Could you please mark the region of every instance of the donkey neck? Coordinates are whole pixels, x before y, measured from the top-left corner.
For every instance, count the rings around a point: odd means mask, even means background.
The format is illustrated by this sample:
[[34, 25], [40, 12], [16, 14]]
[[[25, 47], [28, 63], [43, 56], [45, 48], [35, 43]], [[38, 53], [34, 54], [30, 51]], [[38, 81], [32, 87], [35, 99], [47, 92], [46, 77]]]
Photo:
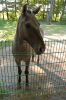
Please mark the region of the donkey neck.
[[15, 35], [15, 40], [14, 38], [16, 46], [19, 47], [23, 42], [24, 41], [20, 39], [18, 34]]

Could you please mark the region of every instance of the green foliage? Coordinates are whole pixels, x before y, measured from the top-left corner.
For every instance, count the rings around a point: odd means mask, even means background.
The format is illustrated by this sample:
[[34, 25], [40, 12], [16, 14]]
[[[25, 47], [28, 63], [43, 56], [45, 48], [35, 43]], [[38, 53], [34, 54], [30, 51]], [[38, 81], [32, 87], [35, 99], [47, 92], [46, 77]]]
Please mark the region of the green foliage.
[[53, 20], [56, 21], [60, 21], [61, 14], [63, 5], [64, 4], [64, 0], [55, 0], [55, 2], [53, 12]]
[[33, 6], [34, 4], [35, 6], [35, 0], [29, 0], [29, 4]]
[[[55, 0], [54, 2], [53, 11], [51, 15], [52, 21], [60, 21], [61, 16], [62, 12], [62, 9], [64, 5], [64, 1], [66, 0]], [[37, 3], [44, 5], [48, 5], [52, 0], [18, 0], [20, 1], [20, 5], [25, 4], [27, 2], [31, 7], [35, 5]], [[47, 12], [40, 12], [37, 16], [38, 19], [41, 20], [39, 19], [44, 19], [44, 18], [48, 16], [46, 16], [47, 14]], [[43, 16], [44, 16], [45, 17], [43, 17]], [[46, 19], [47, 19], [47, 18], [46, 18]]]
[[42, 19], [43, 13], [44, 12], [39, 12], [36, 16], [38, 20], [42, 20], [43, 18]]
[[4, 20], [6, 21], [0, 20], [0, 23], [3, 23], [1, 24], [0, 25], [0, 40], [12, 40], [14, 37], [14, 35], [16, 31], [16, 26], [17, 22], [16, 21], [12, 21], [8, 20], [10, 21]]
[[11, 11], [13, 12], [9, 12], [9, 20], [13, 21], [17, 20], [17, 18], [15, 14], [15, 11]]
[[19, 0], [19, 6], [21, 9], [23, 2], [23, 0]]
[[[54, 4], [53, 6], [53, 10], [51, 12], [50, 10], [52, 9], [49, 9], [50, 13], [50, 17], [51, 15], [50, 20], [53, 21], [60, 21], [60, 18], [63, 18], [61, 17], [62, 13], [62, 10], [65, 4], [64, 3], [65, 0], [54, 0]], [[46, 7], [49, 7], [47, 6], [46, 5], [50, 4], [50, 5], [50, 8], [52, 4], [49, 3], [51, 3], [51, 1], [53, 1], [53, 0], [17, 0], [19, 1], [19, 7], [18, 8], [20, 9], [21, 9], [22, 5], [26, 3], [27, 2], [30, 6], [31, 7], [35, 5], [37, 3], [42, 4], [44, 7], [44, 9], [42, 10], [45, 10], [45, 6]], [[48, 14], [47, 15], [48, 11], [44, 11], [43, 11], [39, 12], [39, 14], [37, 16], [38, 19], [40, 20], [44, 20], [48, 18], [47, 16]], [[13, 21], [18, 19], [17, 18], [15, 15], [15, 11], [11, 11], [13, 12], [8, 12], [9, 14], [9, 20]], [[66, 17], [63, 19], [66, 20]], [[3, 15], [2, 13], [2, 17], [3, 19]], [[20, 11], [22, 10], [18, 10]], [[46, 9], [46, 10], [47, 10], [48, 9]], [[6, 15], [6, 12], [5, 13]], [[17, 12], [16, 11], [16, 13], [17, 13]], [[7, 17], [6, 16], [6, 18], [7, 18]], [[51, 18], [52, 18], [52, 19], [51, 20]], [[17, 8], [16, 8], [16, 9], [17, 9]]]
[[40, 21], [44, 20], [46, 16], [46, 13], [43, 13], [43, 11], [39, 11], [39, 12], [36, 16], [36, 18]]

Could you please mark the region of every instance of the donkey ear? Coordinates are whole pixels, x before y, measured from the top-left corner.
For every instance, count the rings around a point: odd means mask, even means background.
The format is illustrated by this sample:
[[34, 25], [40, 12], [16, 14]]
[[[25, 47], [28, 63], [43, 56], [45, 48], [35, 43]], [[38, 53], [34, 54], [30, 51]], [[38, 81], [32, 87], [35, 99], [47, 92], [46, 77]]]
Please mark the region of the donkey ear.
[[34, 15], [35, 13], [36, 15], [39, 11], [41, 7], [41, 6], [38, 7], [33, 10]]
[[22, 12], [25, 16], [27, 9], [27, 5], [26, 3], [23, 7]]

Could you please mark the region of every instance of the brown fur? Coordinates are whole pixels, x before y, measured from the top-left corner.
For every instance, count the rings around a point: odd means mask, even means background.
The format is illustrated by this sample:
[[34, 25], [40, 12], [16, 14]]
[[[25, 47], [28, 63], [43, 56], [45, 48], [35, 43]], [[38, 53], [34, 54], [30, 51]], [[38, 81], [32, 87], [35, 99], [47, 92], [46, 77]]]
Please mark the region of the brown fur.
[[18, 82], [20, 85], [21, 81], [21, 66], [20, 66], [22, 59], [26, 64], [25, 74], [26, 76], [26, 85], [28, 85], [28, 72], [30, 59], [32, 55], [33, 50], [37, 55], [38, 53], [38, 55], [43, 53], [45, 50], [45, 45], [43, 39], [41, 35], [41, 32], [39, 24], [36, 18], [35, 19], [35, 14], [38, 12], [40, 7], [39, 7], [35, 10], [32, 12], [29, 10], [27, 10], [27, 5], [25, 5], [24, 4], [23, 9], [18, 21], [16, 33], [12, 48], [13, 55], [15, 59], [16, 63], [18, 67], [18, 75], [19, 73]]

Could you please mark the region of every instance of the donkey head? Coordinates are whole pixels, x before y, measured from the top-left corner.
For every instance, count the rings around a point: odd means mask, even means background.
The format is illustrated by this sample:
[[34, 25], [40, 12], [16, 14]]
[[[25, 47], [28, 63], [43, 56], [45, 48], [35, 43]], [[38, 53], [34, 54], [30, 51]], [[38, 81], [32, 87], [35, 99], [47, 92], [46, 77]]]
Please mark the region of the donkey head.
[[23, 39], [27, 41], [32, 47], [38, 55], [44, 52], [45, 50], [45, 45], [43, 39], [41, 35], [42, 33], [41, 34], [42, 31], [40, 29], [40, 25], [38, 21], [35, 16], [35, 14], [37, 14], [40, 9], [40, 7], [39, 7], [34, 10], [32, 10], [32, 11], [27, 8], [27, 4], [26, 3], [23, 7], [21, 15], [22, 20], [21, 27], [22, 32], [20, 32], [21, 35]]

